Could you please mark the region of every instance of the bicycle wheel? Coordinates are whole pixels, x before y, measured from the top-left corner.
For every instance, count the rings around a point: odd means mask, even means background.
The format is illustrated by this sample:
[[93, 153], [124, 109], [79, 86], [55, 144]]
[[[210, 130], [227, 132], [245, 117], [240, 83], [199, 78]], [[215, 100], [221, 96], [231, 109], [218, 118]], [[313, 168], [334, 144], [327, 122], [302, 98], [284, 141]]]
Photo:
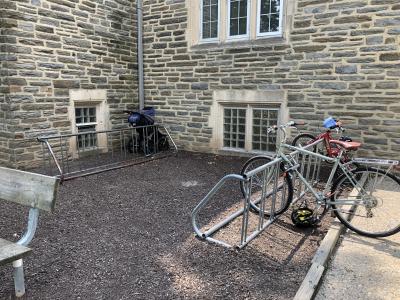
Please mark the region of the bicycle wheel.
[[[370, 237], [387, 237], [400, 231], [400, 180], [396, 177], [383, 171], [373, 168], [360, 167], [350, 173], [348, 178], [345, 173], [339, 177], [334, 183], [332, 187], [332, 192], [331, 201], [336, 203], [332, 206], [335, 214], [344, 225], [358, 234]], [[357, 184], [358, 193], [349, 177], [350, 176]]]
[[[302, 133], [304, 134], [300, 134], [295, 137], [292, 142], [292, 146], [299, 147], [303, 147], [315, 141], [316, 137], [313, 136], [313, 135], [306, 133]], [[316, 150], [316, 146], [314, 146], [312, 151], [315, 152]]]
[[[257, 174], [252, 177], [251, 188], [251, 200], [250, 204], [252, 209], [259, 213], [260, 209], [259, 207], [262, 194], [262, 186], [265, 179], [267, 183], [265, 193], [268, 195], [264, 205], [264, 215], [268, 217], [271, 215], [271, 203], [274, 196], [275, 198], [275, 207], [274, 214], [277, 215], [281, 214], [287, 210], [291, 202], [293, 194], [292, 179], [291, 181], [290, 175], [283, 171], [283, 165], [281, 165], [277, 185], [278, 189], [275, 197], [272, 193], [274, 186], [274, 180], [269, 180], [269, 178], [264, 178], [262, 173]], [[248, 160], [243, 166], [240, 174], [243, 175], [255, 169], [272, 161], [272, 158], [267, 156], [256, 156]], [[245, 182], [240, 182], [240, 190], [245, 198], [247, 195]]]

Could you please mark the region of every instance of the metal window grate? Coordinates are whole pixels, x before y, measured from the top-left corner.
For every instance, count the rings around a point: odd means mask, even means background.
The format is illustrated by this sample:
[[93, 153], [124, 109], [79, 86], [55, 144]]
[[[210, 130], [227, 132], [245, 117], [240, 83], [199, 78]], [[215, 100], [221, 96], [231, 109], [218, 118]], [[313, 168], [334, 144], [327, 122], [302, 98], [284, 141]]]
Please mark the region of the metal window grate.
[[267, 127], [279, 124], [278, 123], [278, 109], [255, 108], [253, 111], [253, 123], [252, 146], [253, 150], [264, 151], [269, 151], [274, 152], [276, 149], [276, 133], [267, 134]]
[[[78, 129], [78, 133], [88, 132], [92, 132], [96, 131], [96, 107], [79, 107], [75, 109], [75, 122]], [[77, 146], [79, 150], [88, 150], [92, 149], [97, 146], [97, 139], [96, 134], [92, 133], [82, 134], [77, 136]]]
[[245, 147], [245, 142], [246, 120], [246, 108], [224, 108], [224, 132], [223, 130], [224, 137], [223, 141], [224, 147], [244, 149]]
[[260, 33], [277, 32], [281, 29], [279, 27], [280, 23], [280, 19], [281, 1], [283, 0], [261, 0], [260, 15]]

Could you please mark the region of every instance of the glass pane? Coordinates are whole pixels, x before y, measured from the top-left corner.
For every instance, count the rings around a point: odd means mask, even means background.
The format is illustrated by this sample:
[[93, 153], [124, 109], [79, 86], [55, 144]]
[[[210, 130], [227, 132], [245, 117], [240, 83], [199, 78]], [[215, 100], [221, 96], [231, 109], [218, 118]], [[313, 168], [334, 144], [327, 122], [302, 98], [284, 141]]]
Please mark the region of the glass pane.
[[218, 6], [212, 6], [211, 9], [211, 16], [210, 20], [213, 21], [217, 21], [218, 19]]
[[211, 14], [210, 10], [210, 6], [205, 6], [203, 9], [203, 22], [209, 22], [210, 20], [210, 16]]
[[211, 5], [218, 5], [218, 0], [211, 0]]
[[[264, 109], [258, 108], [260, 109], [253, 109], [253, 132], [252, 138], [253, 150], [267, 151], [271, 151], [271, 152], [275, 151], [276, 139], [275, 133], [267, 134], [267, 130], [268, 126], [277, 125], [278, 111], [275, 109]], [[258, 116], [258, 118], [254, 117], [254, 116]]]
[[280, 11], [280, 0], [271, 0], [271, 13], [279, 13]]
[[242, 35], [247, 33], [247, 18], [240, 18], [239, 21], [239, 34]]
[[[239, 116], [245, 116], [246, 112], [246, 109], [228, 108], [224, 108], [224, 147], [242, 148], [244, 147], [246, 126], [245, 125], [246, 121], [244, 117]], [[242, 144], [244, 146], [238, 146]]]
[[269, 14], [270, 12], [270, 1], [272, 0], [261, 0], [261, 12], [262, 16], [264, 14]]
[[237, 23], [237, 19], [231, 19], [230, 22], [230, 36], [233, 36], [238, 35], [239, 29]]
[[218, 21], [214, 22], [212, 22], [211, 25], [211, 30], [210, 37], [213, 38], [219, 37], [218, 36]]
[[277, 14], [271, 14], [270, 25], [270, 32], [275, 32], [279, 30], [279, 15]]
[[263, 15], [262, 17], [261, 15], [260, 22], [260, 31], [261, 33], [265, 32], [269, 32], [269, 16], [267, 15]]
[[270, 32], [275, 32], [279, 31], [280, 8], [280, 0], [264, 0], [261, 2], [260, 23], [260, 31], [261, 33]]
[[239, 1], [231, 1], [230, 7], [231, 11], [230, 9], [230, 15], [231, 19], [233, 18], [237, 18], [239, 15]]
[[224, 139], [224, 147], [230, 147], [230, 140], [228, 139]]
[[210, 38], [211, 37], [210, 34], [210, 23], [203, 23], [203, 27], [202, 31], [203, 30], [202, 34], [204, 39]]
[[246, 17], [247, 19], [247, 0], [242, 0], [241, 2], [240, 0], [240, 4], [239, 15], [241, 17]]

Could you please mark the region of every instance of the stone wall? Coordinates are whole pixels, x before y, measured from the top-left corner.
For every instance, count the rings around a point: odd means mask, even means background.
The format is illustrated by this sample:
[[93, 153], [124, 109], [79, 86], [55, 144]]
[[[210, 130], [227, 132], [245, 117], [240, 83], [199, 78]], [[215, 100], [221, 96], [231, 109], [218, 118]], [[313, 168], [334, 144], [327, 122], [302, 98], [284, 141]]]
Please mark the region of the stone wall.
[[286, 39], [261, 40], [254, 42], [240, 42], [222, 45], [216, 44], [189, 47], [188, 12], [188, 0], [145, 1], [144, 14], [145, 26], [145, 86], [147, 103], [156, 106], [163, 121], [170, 124], [174, 136], [182, 146], [190, 150], [213, 151], [209, 146], [213, 133], [209, 123], [214, 90], [229, 90], [284, 91], [291, 119], [308, 121], [310, 130], [315, 131], [324, 118], [331, 115], [344, 120], [350, 136], [363, 142], [364, 146], [358, 155], [378, 156], [398, 159], [400, 147], [400, 102], [399, 98], [400, 60], [399, 42], [400, 24], [400, 5], [397, 0], [296, 0], [293, 16], [285, 26], [288, 33]]
[[12, 1], [4, 0], [0, 3], [1, 15], [0, 59], [1, 67], [0, 102], [2, 110], [0, 114], [0, 164], [10, 164], [10, 160], [22, 164], [40, 157], [40, 147], [35, 143], [27, 143], [26, 140], [44, 134], [71, 133], [71, 121], [67, 114], [70, 103], [70, 89], [107, 89], [107, 103], [109, 107], [112, 127], [125, 122], [122, 111], [127, 106], [136, 107], [137, 103], [136, 14], [135, 2], [127, 0], [84, 0], [80, 1], [70, 0], [26, 0]]

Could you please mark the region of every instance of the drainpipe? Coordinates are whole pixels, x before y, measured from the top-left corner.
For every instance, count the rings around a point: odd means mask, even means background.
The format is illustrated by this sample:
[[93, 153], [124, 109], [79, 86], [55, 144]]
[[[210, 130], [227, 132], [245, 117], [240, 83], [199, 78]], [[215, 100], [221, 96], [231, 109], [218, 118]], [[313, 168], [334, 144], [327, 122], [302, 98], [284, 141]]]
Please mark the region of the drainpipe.
[[138, 88], [139, 104], [139, 108], [141, 111], [144, 107], [144, 81], [143, 58], [143, 9], [142, 0], [137, 0], [137, 52], [138, 74]]

